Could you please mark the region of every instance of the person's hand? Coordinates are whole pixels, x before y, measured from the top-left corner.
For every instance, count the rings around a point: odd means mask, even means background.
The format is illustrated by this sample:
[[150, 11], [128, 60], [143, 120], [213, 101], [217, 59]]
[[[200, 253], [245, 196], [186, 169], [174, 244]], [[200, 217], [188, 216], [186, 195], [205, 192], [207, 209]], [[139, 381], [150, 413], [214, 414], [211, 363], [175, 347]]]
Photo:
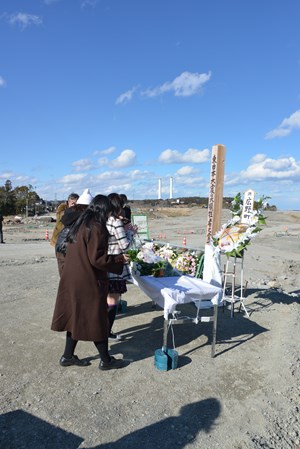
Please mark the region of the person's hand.
[[130, 258], [128, 254], [124, 254], [123, 257], [124, 255], [124, 261], [128, 263], [130, 260]]
[[132, 231], [134, 235], [138, 232], [138, 226], [136, 225], [131, 224], [133, 223], [129, 223], [124, 226], [126, 232], [127, 231], [129, 230]]
[[126, 257], [124, 254], [119, 254], [121, 255], [116, 255], [115, 258], [115, 262], [118, 263], [123, 263], [123, 264], [128, 261], [127, 255]]

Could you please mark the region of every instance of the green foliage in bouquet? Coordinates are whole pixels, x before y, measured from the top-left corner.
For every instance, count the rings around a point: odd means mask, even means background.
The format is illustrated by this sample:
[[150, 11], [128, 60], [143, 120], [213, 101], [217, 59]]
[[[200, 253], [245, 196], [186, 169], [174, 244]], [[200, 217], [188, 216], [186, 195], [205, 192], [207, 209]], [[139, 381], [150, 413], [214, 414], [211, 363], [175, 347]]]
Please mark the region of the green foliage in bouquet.
[[218, 232], [212, 237], [212, 243], [215, 248], [215, 251], [223, 253], [227, 255], [227, 257], [243, 257], [243, 254], [253, 239], [262, 229], [260, 226], [266, 224], [266, 219], [264, 215], [264, 211], [267, 201], [270, 197], [262, 196], [258, 201], [254, 202], [254, 205], [250, 220], [247, 224], [241, 223], [241, 218], [243, 207], [243, 202], [241, 193], [238, 193], [234, 198], [230, 209], [232, 216], [231, 220], [224, 224]]
[[164, 276], [168, 277], [175, 276], [179, 276], [183, 274], [194, 276], [196, 275], [197, 267], [202, 253], [196, 254], [196, 251], [189, 251], [185, 249], [174, 248], [168, 245], [161, 246], [153, 242], [142, 245], [139, 249], [134, 249], [128, 250], [127, 254], [129, 257], [132, 270], [139, 275], [151, 275], [159, 277]]

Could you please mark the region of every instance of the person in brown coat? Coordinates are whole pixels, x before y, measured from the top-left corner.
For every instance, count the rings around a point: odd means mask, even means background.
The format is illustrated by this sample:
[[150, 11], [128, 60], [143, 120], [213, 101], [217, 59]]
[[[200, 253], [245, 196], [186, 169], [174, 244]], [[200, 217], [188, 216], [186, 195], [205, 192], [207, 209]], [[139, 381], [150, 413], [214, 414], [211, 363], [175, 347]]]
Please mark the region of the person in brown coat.
[[[68, 197], [67, 201], [66, 201], [58, 206], [56, 212], [56, 222], [52, 235], [50, 242], [51, 245], [55, 247], [57, 242], [58, 236], [64, 227], [64, 225], [62, 222], [62, 217], [64, 214], [67, 208], [69, 208], [75, 205], [79, 197], [80, 196], [76, 193], [71, 193]], [[60, 276], [63, 267], [64, 261], [64, 255], [59, 252], [55, 251], [56, 259], [57, 259], [58, 269]]]
[[106, 228], [106, 223], [111, 211], [110, 199], [103, 195], [97, 195], [76, 222], [70, 233], [64, 268], [60, 280], [52, 322], [51, 329], [59, 332], [66, 331], [66, 343], [64, 353], [60, 360], [60, 366], [86, 366], [90, 364], [85, 360], [80, 360], [74, 353], [78, 340], [93, 341], [100, 355], [99, 369], [104, 370], [123, 367], [124, 363], [122, 359], [116, 359], [110, 356], [108, 350], [108, 338], [109, 330], [107, 308], [108, 281], [107, 272], [121, 273], [123, 269], [124, 259], [123, 255], [116, 256], [108, 255], [108, 232]]
[[84, 191], [73, 205], [66, 208], [63, 214], [60, 219], [61, 223], [62, 229], [58, 235], [56, 240], [55, 249], [58, 265], [59, 275], [61, 276], [64, 266], [66, 248], [65, 247], [65, 238], [67, 235], [71, 226], [73, 225], [80, 216], [86, 209], [91, 202], [93, 198], [88, 188], [84, 190]]

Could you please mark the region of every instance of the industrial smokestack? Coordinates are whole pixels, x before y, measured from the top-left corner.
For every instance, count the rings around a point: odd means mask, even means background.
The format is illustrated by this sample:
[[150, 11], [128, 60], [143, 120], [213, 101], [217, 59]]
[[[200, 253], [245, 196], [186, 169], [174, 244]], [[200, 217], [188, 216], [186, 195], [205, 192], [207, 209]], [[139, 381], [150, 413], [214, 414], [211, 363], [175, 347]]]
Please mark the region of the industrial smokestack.
[[162, 192], [161, 183], [161, 178], [159, 178], [158, 183], [158, 199], [161, 199]]
[[173, 179], [174, 178], [170, 177], [170, 199], [174, 198], [173, 197]]

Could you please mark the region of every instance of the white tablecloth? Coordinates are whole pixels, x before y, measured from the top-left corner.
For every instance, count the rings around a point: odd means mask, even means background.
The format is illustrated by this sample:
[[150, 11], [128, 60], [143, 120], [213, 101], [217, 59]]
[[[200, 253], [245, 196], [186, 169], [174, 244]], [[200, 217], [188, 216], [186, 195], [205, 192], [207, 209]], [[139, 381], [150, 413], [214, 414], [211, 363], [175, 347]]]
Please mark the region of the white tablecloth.
[[198, 303], [202, 300], [210, 300], [213, 305], [219, 305], [222, 301], [222, 289], [216, 286], [210, 284], [200, 279], [183, 275], [179, 277], [163, 277], [141, 276], [132, 273], [132, 277], [133, 283], [139, 287], [145, 294], [161, 307], [164, 309], [164, 318], [167, 319], [169, 314], [174, 312], [178, 304], [193, 302]]

